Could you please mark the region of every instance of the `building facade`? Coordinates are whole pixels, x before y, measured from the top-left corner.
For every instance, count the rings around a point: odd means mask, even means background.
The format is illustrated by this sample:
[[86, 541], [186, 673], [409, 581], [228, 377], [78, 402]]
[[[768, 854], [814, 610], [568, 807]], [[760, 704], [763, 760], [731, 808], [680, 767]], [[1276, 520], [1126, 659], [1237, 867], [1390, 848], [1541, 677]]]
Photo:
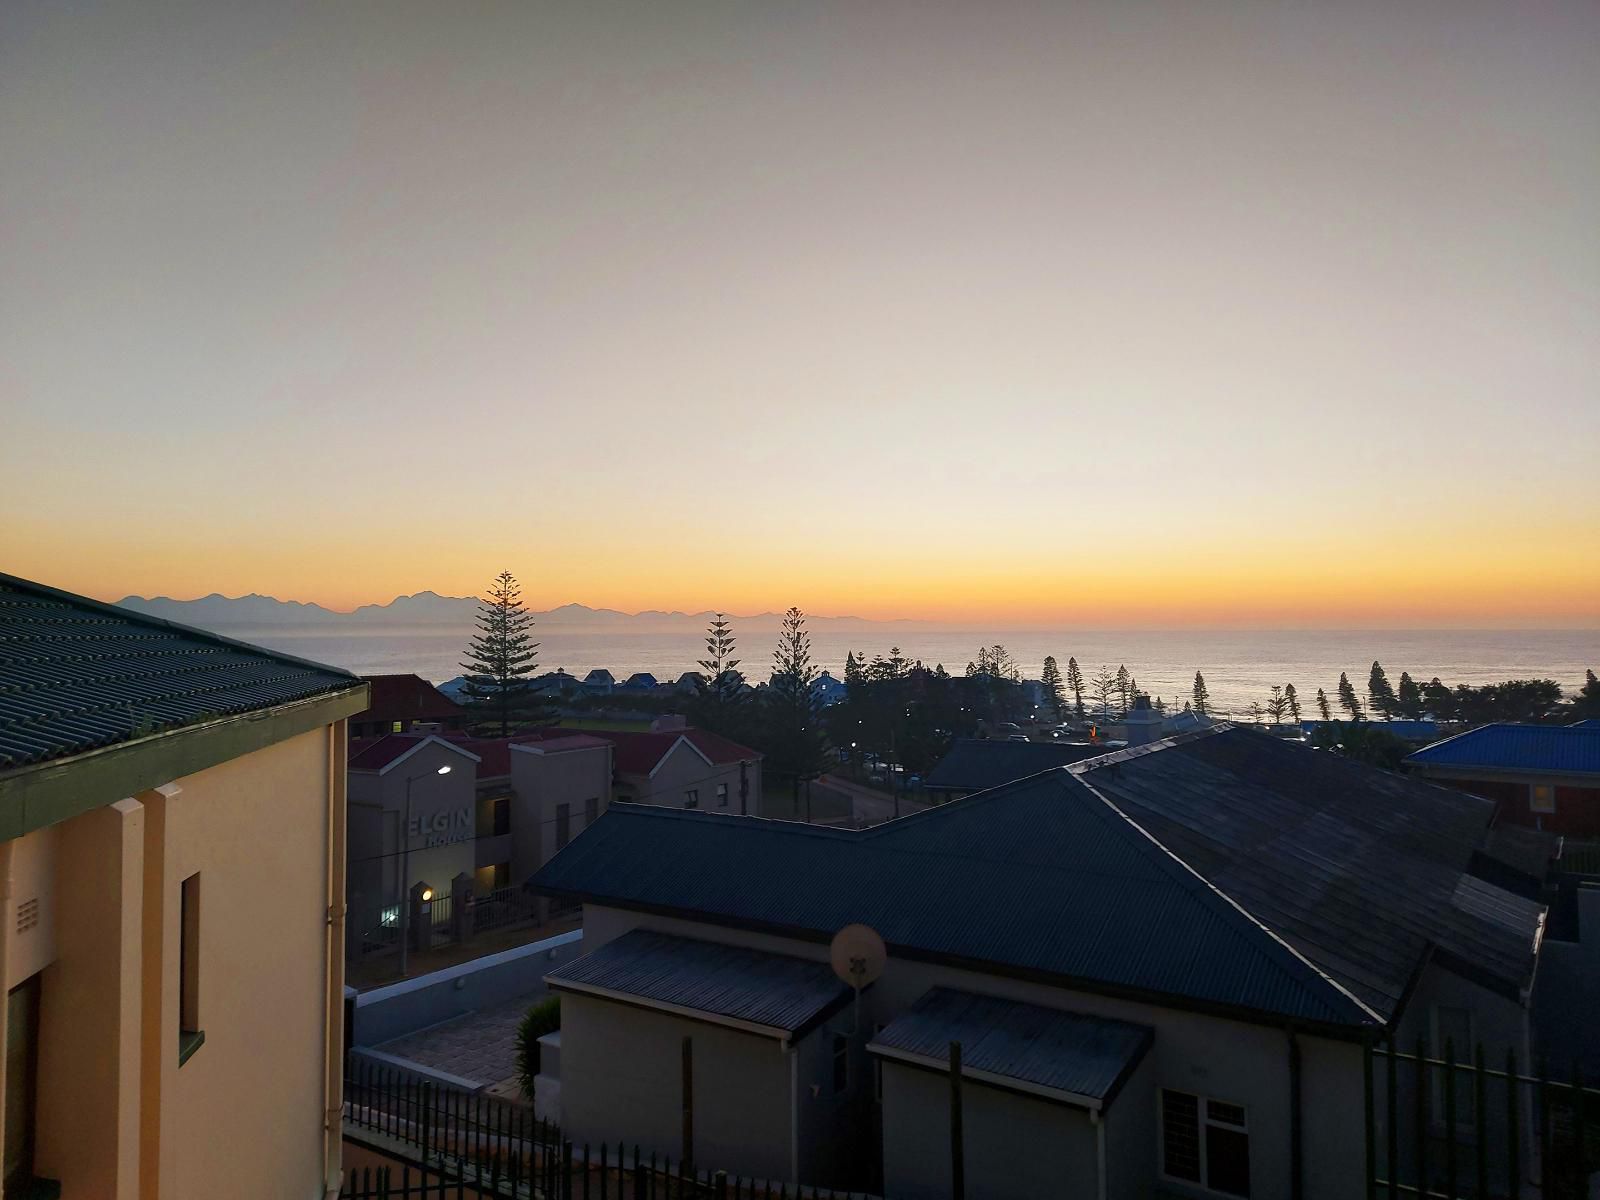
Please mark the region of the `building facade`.
[[346, 719], [366, 704], [366, 687], [352, 676], [12, 578], [0, 577], [0, 865], [5, 911], [0, 927], [0, 960], [9, 993], [4, 1015], [5, 1194], [122, 1200], [215, 1195], [319, 1198], [339, 1188], [340, 1176]]
[[1482, 726], [1429, 745], [1408, 757], [1404, 763], [1412, 772], [1431, 781], [1494, 801], [1501, 820], [1511, 824], [1582, 839], [1600, 838], [1600, 725], [1544, 726], [1499, 723]]

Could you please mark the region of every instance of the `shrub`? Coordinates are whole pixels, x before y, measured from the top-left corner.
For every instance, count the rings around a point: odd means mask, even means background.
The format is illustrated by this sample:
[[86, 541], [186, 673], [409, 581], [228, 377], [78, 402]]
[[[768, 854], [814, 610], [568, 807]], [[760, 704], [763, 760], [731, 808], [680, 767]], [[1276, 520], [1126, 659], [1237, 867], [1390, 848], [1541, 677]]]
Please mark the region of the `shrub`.
[[518, 1078], [525, 1096], [531, 1100], [534, 1095], [534, 1081], [540, 1070], [540, 1047], [538, 1039], [545, 1034], [560, 1029], [560, 1015], [559, 996], [550, 996], [532, 1005], [523, 1018], [518, 1031], [517, 1065]]

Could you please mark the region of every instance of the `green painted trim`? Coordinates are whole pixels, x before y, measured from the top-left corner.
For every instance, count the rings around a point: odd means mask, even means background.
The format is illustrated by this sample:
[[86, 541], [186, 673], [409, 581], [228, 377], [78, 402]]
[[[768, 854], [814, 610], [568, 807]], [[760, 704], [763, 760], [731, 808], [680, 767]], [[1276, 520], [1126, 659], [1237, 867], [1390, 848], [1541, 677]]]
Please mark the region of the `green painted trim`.
[[263, 710], [165, 731], [65, 758], [30, 765], [0, 777], [0, 840], [12, 839], [168, 783], [348, 717], [368, 706], [369, 686], [364, 684]]
[[205, 1032], [201, 1031], [184, 1031], [179, 1033], [179, 1049], [178, 1064], [180, 1069], [205, 1042]]

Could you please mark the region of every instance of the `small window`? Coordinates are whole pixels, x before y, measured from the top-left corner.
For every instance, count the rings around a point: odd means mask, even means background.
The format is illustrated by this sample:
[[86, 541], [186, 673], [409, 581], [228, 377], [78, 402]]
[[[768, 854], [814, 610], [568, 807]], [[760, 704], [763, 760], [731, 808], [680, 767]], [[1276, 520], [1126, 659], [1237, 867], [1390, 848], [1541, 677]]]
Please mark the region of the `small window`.
[[717, 803], [718, 807], [727, 807], [729, 802], [729, 789], [727, 784], [723, 783], [717, 785], [716, 790]]
[[205, 1040], [200, 1021], [200, 929], [201, 907], [200, 877], [198, 873], [182, 881], [180, 897], [179, 994], [179, 1066], [183, 1065]]
[[1162, 1135], [1162, 1169], [1167, 1178], [1198, 1184], [1212, 1191], [1238, 1197], [1250, 1196], [1249, 1144], [1245, 1110], [1242, 1106], [1163, 1088], [1161, 1095]]
[[699, 794], [698, 789], [690, 789], [685, 792], [685, 808], [694, 809], [699, 807]]
[[493, 836], [501, 836], [509, 833], [511, 828], [511, 812], [510, 797], [506, 796], [495, 797], [492, 803], [492, 820]]
[[563, 803], [556, 806], [556, 823], [555, 827], [556, 849], [560, 850], [568, 845], [570, 840], [570, 804]]
[[1532, 812], [1539, 813], [1552, 814], [1556, 812], [1555, 790], [1553, 786], [1545, 785], [1534, 785], [1531, 789], [1530, 808]]
[[396, 720], [391, 723], [391, 732], [397, 734], [403, 732], [403, 725], [402, 721]]
[[849, 1039], [842, 1035], [834, 1035], [832, 1042], [832, 1075], [833, 1091], [836, 1096], [848, 1090], [849, 1082]]

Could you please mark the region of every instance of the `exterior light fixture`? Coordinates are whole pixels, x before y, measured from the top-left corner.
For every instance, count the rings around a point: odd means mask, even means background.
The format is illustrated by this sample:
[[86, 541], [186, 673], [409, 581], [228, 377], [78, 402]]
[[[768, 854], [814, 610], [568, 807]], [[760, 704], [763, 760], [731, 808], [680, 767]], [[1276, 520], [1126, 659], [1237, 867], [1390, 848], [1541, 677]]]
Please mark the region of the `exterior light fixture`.
[[421, 894], [421, 900], [424, 902], [430, 902], [433, 898], [434, 894], [432, 888], [424, 888]]
[[437, 770], [437, 775], [446, 775], [451, 773], [452, 768], [448, 765], [442, 765]]

